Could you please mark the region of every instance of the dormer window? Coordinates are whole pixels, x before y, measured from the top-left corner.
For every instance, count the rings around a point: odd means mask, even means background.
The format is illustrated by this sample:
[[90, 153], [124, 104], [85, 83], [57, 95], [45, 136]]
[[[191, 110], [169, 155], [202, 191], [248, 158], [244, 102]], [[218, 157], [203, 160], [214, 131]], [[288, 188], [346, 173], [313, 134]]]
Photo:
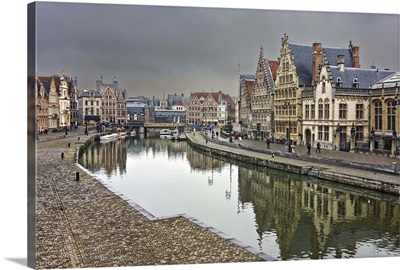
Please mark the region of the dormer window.
[[359, 88], [359, 82], [357, 78], [353, 78], [353, 87], [358, 88]]
[[337, 77], [336, 84], [336, 86], [341, 87], [342, 87], [343, 83], [341, 77]]

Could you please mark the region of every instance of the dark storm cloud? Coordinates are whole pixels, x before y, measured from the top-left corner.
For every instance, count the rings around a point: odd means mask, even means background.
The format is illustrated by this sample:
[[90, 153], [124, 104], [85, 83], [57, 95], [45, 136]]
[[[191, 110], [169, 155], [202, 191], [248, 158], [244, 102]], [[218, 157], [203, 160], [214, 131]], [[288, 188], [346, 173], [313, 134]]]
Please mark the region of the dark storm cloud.
[[102, 73], [105, 82], [110, 82], [115, 74], [121, 87], [128, 90], [130, 95], [161, 96], [165, 93], [183, 93], [188, 94], [192, 91], [202, 91], [221, 90], [237, 96], [237, 77], [239, 61], [242, 73], [250, 74], [254, 73], [261, 44], [263, 46], [265, 57], [271, 60], [277, 60], [284, 32], [292, 42], [309, 45], [315, 42], [321, 42], [324, 46], [337, 47], [347, 47], [350, 40], [360, 48], [362, 67], [369, 67], [373, 62], [382, 68], [399, 69], [399, 22], [398, 15], [292, 11], [274, 11], [242, 9], [126, 5], [59, 3], [38, 3], [38, 67], [39, 75], [60, 74], [63, 68], [69, 76], [78, 76], [78, 88], [95, 89], [95, 81]]

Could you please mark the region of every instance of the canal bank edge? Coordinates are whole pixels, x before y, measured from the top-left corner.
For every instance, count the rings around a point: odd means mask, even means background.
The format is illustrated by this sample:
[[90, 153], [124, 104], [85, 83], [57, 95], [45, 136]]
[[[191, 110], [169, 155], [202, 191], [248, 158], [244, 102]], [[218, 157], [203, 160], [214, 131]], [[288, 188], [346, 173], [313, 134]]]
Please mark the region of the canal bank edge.
[[224, 233], [213, 227], [208, 225], [201, 221], [185, 213], [170, 216], [156, 217], [149, 212], [145, 209], [122, 194], [114, 189], [104, 181], [91, 172], [80, 164], [79, 163], [79, 156], [96, 140], [98, 136], [90, 136], [83, 141], [79, 142], [80, 145], [76, 148], [76, 151], [74, 157], [75, 164], [83, 171], [92, 178], [102, 184], [106, 188], [127, 203], [150, 221], [157, 221], [166, 219], [177, 218], [181, 217], [186, 219], [192, 223], [205, 229], [210, 232], [215, 234], [221, 238], [256, 256], [262, 261], [280, 261], [274, 257], [259, 251], [247, 244]]
[[[186, 132], [187, 142], [193, 147], [206, 152], [228, 158], [261, 166], [279, 170], [286, 171], [297, 174], [307, 175], [321, 179], [360, 187], [377, 191], [398, 195], [400, 195], [400, 181], [396, 184], [391, 183], [384, 180], [379, 180], [362, 177], [355, 175], [340, 173], [329, 170], [330, 165], [323, 168], [320, 166], [316, 166], [312, 163], [303, 161], [301, 165], [290, 162], [291, 161], [289, 157], [285, 159], [284, 155], [278, 162], [272, 155], [257, 153], [253, 151], [244, 149], [240, 149], [240, 154], [234, 149], [239, 150], [236, 144], [232, 144], [225, 147], [215, 142], [204, 137], [201, 132]], [[382, 173], [382, 179], [386, 176]], [[378, 174], [377, 172], [372, 172], [370, 173]], [[198, 134], [197, 138], [195, 134]]]

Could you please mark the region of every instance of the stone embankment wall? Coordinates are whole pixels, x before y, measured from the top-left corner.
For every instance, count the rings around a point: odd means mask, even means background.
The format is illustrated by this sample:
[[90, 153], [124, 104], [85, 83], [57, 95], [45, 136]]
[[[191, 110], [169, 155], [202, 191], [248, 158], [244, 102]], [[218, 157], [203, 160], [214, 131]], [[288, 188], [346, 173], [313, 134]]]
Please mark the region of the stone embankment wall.
[[[307, 175], [330, 181], [356, 186], [369, 189], [393, 194], [400, 195], [400, 182], [396, 185], [362, 177], [358, 177], [329, 171], [317, 166], [301, 166], [285, 162], [281, 162], [269, 159], [236, 153], [233, 146], [231, 151], [227, 151], [217, 147], [213, 147], [195, 142], [190, 136], [187, 136], [189, 144], [198, 149], [224, 157], [257, 165], [289, 172], [299, 174]], [[291, 154], [279, 154], [283, 157], [290, 157], [286, 155], [292, 155]]]

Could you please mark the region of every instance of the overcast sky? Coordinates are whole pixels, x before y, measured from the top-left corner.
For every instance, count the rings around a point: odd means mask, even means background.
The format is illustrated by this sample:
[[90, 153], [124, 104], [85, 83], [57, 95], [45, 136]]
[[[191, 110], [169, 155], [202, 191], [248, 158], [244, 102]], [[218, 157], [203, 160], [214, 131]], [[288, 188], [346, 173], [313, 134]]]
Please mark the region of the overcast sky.
[[121, 88], [128, 91], [129, 96], [144, 95], [150, 97], [155, 96], [160, 98], [170, 93], [189, 95], [192, 91], [222, 91], [237, 97], [238, 91], [238, 62], [242, 74], [255, 74], [261, 44], [268, 60], [278, 60], [281, 40], [286, 32], [292, 42], [307, 45], [317, 42], [330, 47], [348, 47], [350, 39], [355, 46], [360, 46], [360, 62], [362, 68], [369, 68], [373, 63], [379, 68], [399, 69], [399, 14], [356, 13], [350, 10], [342, 12], [320, 11], [299, 11], [255, 9], [254, 5], [246, 9], [235, 8], [231, 6], [225, 8], [129, 5], [124, 2], [116, 5], [112, 4], [39, 2], [37, 12], [37, 71], [40, 76], [60, 75], [63, 69], [67, 76], [78, 76], [78, 89], [96, 89], [96, 81], [102, 74], [104, 83], [111, 83], [115, 75]]
[[[209, 26], [212, 14], [191, 30], [196, 31], [196, 42], [178, 36], [179, 32], [168, 33], [168, 25], [175, 20], [186, 18], [182, 16], [163, 21], [160, 25], [155, 22], [165, 14], [158, 14], [155, 18], [145, 14], [130, 13], [129, 18], [122, 18], [123, 12], [101, 14], [94, 18], [95, 12], [84, 13], [78, 8], [62, 14], [48, 22], [50, 13], [41, 12], [37, 20], [42, 21], [38, 26], [48, 29], [46, 35], [40, 30], [39, 57], [45, 50], [47, 62], [41, 56], [38, 71], [44, 75], [54, 74], [61, 75], [61, 70], [65, 69], [67, 75], [79, 76], [79, 88], [95, 89], [95, 81], [103, 74], [105, 82], [111, 82], [115, 73], [122, 88], [129, 90], [131, 96], [141, 94], [151, 96], [171, 89], [184, 92], [222, 87], [236, 94], [236, 68], [239, 57], [243, 73], [254, 73], [260, 45], [263, 45], [266, 57], [272, 59], [277, 58], [281, 39], [285, 31], [293, 42], [308, 44], [318, 41], [328, 46], [347, 46], [349, 40], [360, 47], [362, 66], [369, 66], [373, 60], [380, 67], [387, 67], [399, 69], [399, 27], [398, 16], [390, 22], [384, 22], [388, 16], [362, 16], [346, 17], [351, 21], [345, 23], [338, 19], [331, 23], [327, 19], [313, 23], [314, 27], [302, 20], [285, 22], [281, 17], [272, 22], [266, 15], [261, 21], [236, 15], [234, 19], [222, 19], [222, 15], [218, 15], [217, 19], [222, 25], [214, 21], [212, 30], [218, 33], [217, 39], [212, 40], [199, 37], [209, 29], [198, 30], [204, 26]], [[1, 228], [0, 265], [3, 269], [26, 269], [26, 253], [27, 173], [27, 115], [35, 112], [27, 110], [27, 80], [23, 78], [27, 73], [27, 4], [33, 0], [23, 1], [1, 1], [2, 62], [0, 75], [2, 79], [4, 97], [13, 102], [4, 102], [5, 106], [0, 106], [1, 113], [5, 116], [1, 133], [3, 144], [1, 154], [7, 161], [3, 176], [3, 193], [1, 197], [2, 213], [5, 218], [14, 222], [1, 222]], [[179, 6], [186, 5], [222, 7], [239, 7], [351, 12], [399, 14], [399, 5], [393, 6], [397, 1], [389, 0], [369, 1], [347, 0], [324, 1], [316, 0], [288, 1], [270, 1], [250, 0], [242, 1], [202, 0], [159, 1], [153, 0], [117, 0], [116, 2], [126, 4], [161, 4], [161, 2]], [[310, 270], [323, 269], [358, 269], [371, 270], [389, 268], [399, 264], [400, 257], [388, 258], [383, 259], [366, 258], [351, 260], [338, 260], [333, 264], [327, 260], [319, 260], [311, 262], [303, 262], [303, 266]], [[178, 60], [172, 61], [174, 47], [195, 43], [193, 49], [185, 46], [179, 52], [179, 63], [183, 63], [185, 51], [207, 52], [196, 58], [190, 57], [189, 62], [176, 71], [172, 71]], [[150, 80], [143, 82], [146, 78], [157, 80], [156, 71], [168, 64], [169, 74], [160, 87]], [[163, 44], [148, 44], [140, 30], [155, 29], [158, 24], [159, 28], [156, 35], [148, 30], [147, 37], [164, 37]], [[95, 57], [95, 53], [100, 49], [98, 42], [104, 43], [112, 37], [117, 37], [116, 43], [106, 50], [105, 54]], [[207, 265], [207, 269], [242, 269], [244, 264], [223, 264]], [[185, 84], [182, 77], [192, 74], [196, 66], [203, 67], [204, 78], [195, 77]], [[143, 52], [139, 54], [132, 49], [145, 46], [148, 51], [153, 51], [148, 60], [140, 64]], [[232, 32], [235, 20], [247, 25], [246, 30], [234, 31], [235, 35], [228, 37], [227, 32]], [[217, 74], [225, 72], [230, 75], [219, 82], [215, 74], [215, 84], [211, 85], [211, 69]], [[111, 21], [124, 22], [143, 16], [136, 24], [111, 26]], [[125, 37], [130, 37], [132, 50], [123, 51]], [[264, 269], [266, 265], [251, 263], [251, 269]], [[102, 67], [95, 62], [97, 58], [110, 61]], [[273, 269], [287, 269], [288, 263], [274, 265]], [[262, 29], [263, 41], [254, 33], [255, 29]], [[196, 267], [178, 265], [174, 268], [200, 269]], [[191, 15], [180, 27], [190, 25]], [[174, 37], [170, 42], [164, 41], [170, 34]], [[212, 44], [222, 44], [223, 48], [213, 48]], [[63, 42], [63, 34], [71, 38]], [[298, 27], [298, 29], [289, 29], [290, 24]], [[89, 51], [82, 50], [84, 46], [91, 47]], [[287, 25], [279, 30], [277, 24]], [[136, 269], [136, 267], [124, 267], [123, 269]], [[107, 2], [88, 0], [86, 2]], [[110, 267], [101, 269], [116, 270]], [[145, 75], [136, 76], [135, 72]], [[11, 133], [13, 140], [9, 144]], [[88, 19], [79, 18], [78, 14]], [[380, 38], [375, 33], [380, 31]], [[300, 262], [293, 262], [295, 267]], [[166, 61], [162, 57], [170, 57]], [[121, 57], [120, 51], [125, 52]], [[136, 66], [141, 67], [136, 71]], [[83, 55], [83, 59], [77, 58]]]

